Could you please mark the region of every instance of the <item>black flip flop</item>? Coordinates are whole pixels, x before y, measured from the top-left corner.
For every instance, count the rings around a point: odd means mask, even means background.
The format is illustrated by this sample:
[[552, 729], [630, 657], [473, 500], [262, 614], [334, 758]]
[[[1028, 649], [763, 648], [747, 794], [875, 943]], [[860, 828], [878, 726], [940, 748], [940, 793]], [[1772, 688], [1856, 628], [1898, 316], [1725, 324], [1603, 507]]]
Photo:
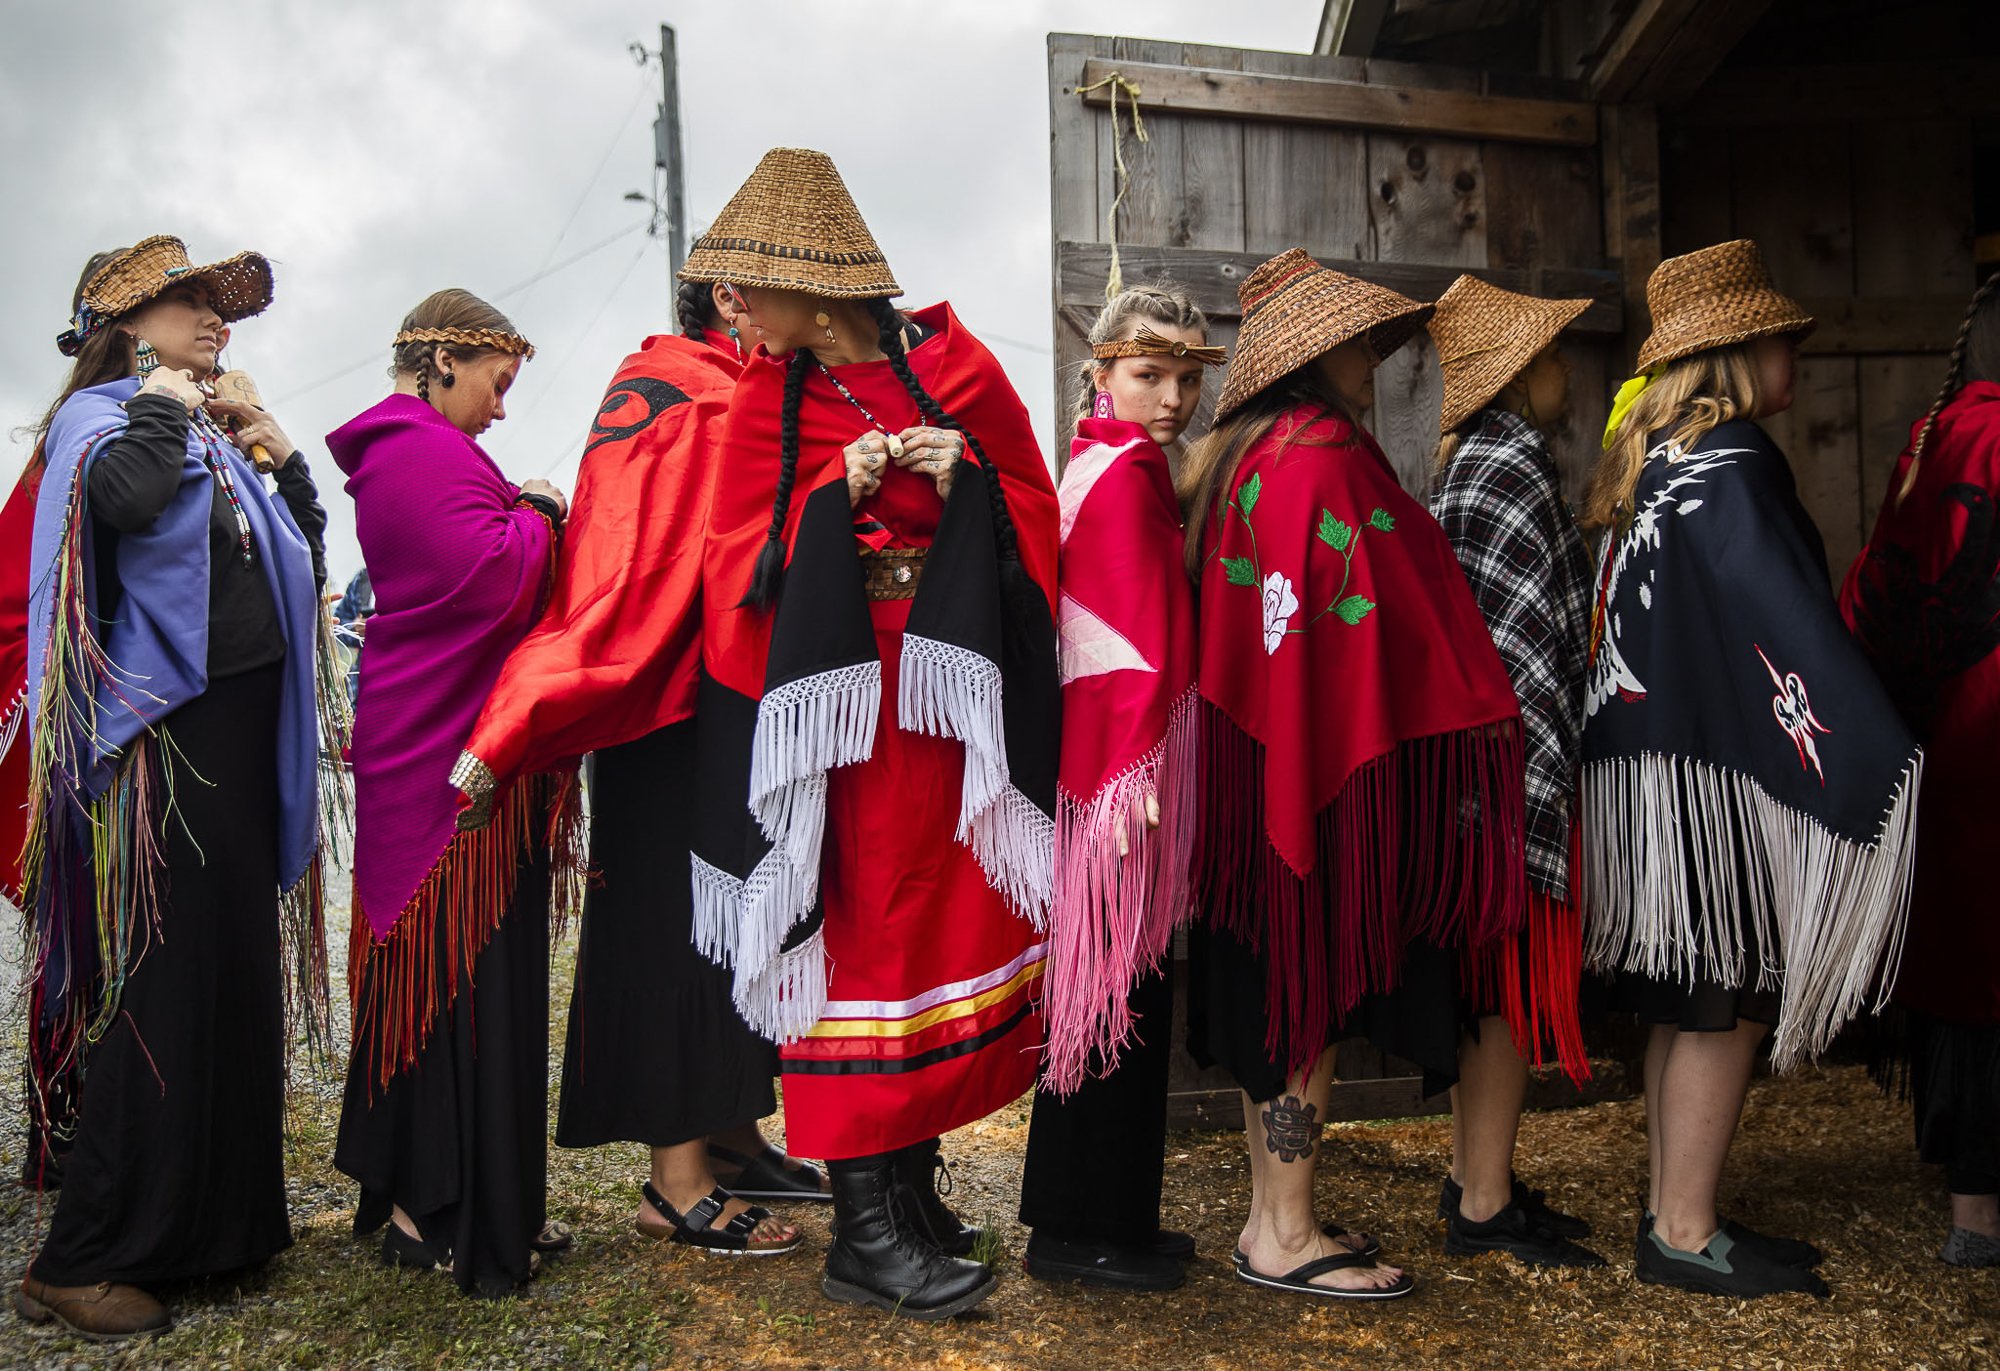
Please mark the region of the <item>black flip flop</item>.
[[1372, 1259], [1357, 1253], [1343, 1253], [1315, 1259], [1277, 1277], [1259, 1272], [1245, 1263], [1237, 1268], [1238, 1280], [1262, 1287], [1326, 1298], [1368, 1301], [1380, 1301], [1405, 1297], [1415, 1289], [1415, 1281], [1406, 1271], [1390, 1286], [1368, 1289], [1348, 1289], [1312, 1284], [1314, 1277], [1335, 1270], [1375, 1265]]
[[832, 1194], [823, 1188], [824, 1175], [820, 1169], [808, 1162], [801, 1162], [796, 1169], [785, 1166], [786, 1153], [768, 1143], [761, 1152], [751, 1156], [712, 1142], [707, 1147], [709, 1158], [740, 1168], [735, 1176], [722, 1184], [731, 1194], [741, 1198], [795, 1202], [800, 1200], [831, 1202]]

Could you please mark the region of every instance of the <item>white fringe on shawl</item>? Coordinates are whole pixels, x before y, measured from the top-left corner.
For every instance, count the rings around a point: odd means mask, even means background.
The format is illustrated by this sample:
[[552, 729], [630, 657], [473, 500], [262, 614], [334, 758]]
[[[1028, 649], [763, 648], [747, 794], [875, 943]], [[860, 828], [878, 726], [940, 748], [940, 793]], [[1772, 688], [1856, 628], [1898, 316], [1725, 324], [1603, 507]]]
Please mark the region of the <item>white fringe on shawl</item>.
[[[1159, 966], [1190, 911], [1190, 874], [1199, 799], [1197, 692], [1192, 688], [1171, 706], [1162, 741], [1087, 798], [1058, 791], [1055, 888], [1049, 920], [1049, 971], [1043, 989], [1047, 1034], [1043, 1082], [1060, 1096], [1082, 1086], [1094, 1051], [1105, 1075], [1114, 1069], [1136, 1026], [1128, 1002], [1135, 981]], [[1162, 821], [1158, 830], [1147, 827], [1144, 809], [1147, 796], [1157, 797]]]
[[1596, 762], [1584, 767], [1581, 782], [1587, 960], [1598, 970], [1620, 970], [1690, 983], [1701, 973], [1739, 987], [1751, 976], [1750, 955], [1758, 954], [1753, 985], [1780, 984], [1780, 1018], [1771, 1047], [1775, 1070], [1786, 1070], [1821, 1053], [1843, 1025], [1873, 999], [1878, 1010], [1893, 986], [1906, 928], [1922, 752], [1908, 764], [1872, 845], [1842, 840], [1810, 817], [1776, 801], [1746, 775], [1692, 760], [1655, 754]]
[[905, 730], [958, 740], [965, 746], [965, 763], [957, 837], [971, 849], [992, 886], [1039, 931], [1045, 929], [1054, 880], [1055, 823], [1011, 783], [1007, 758], [1000, 668], [990, 660], [958, 646], [906, 633], [901, 648], [898, 719]]
[[817, 896], [826, 804], [826, 771], [867, 760], [872, 754], [881, 700], [881, 665], [872, 660], [799, 679], [772, 690], [760, 700], [752, 750], [749, 805], [772, 848], [742, 883], [703, 861], [694, 870], [695, 940], [706, 954], [734, 967], [733, 999], [753, 1029], [782, 1043], [794, 1040], [817, 1020], [827, 992], [822, 940], [817, 935], [789, 953], [779, 953], [787, 933], [809, 913]]

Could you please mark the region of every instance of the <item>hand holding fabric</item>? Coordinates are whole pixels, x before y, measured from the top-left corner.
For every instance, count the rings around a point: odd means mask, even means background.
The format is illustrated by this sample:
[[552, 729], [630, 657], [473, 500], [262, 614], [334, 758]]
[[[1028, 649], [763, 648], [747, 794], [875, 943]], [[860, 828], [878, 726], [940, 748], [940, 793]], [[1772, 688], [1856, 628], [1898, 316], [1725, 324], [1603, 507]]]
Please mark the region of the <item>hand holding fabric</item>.
[[960, 434], [947, 430], [921, 425], [907, 429], [899, 436], [903, 451], [892, 455], [896, 465], [931, 477], [941, 499], [948, 498], [958, 462], [964, 452], [964, 439]]
[[201, 406], [205, 397], [189, 370], [161, 367], [152, 372], [141, 387], [139, 394], [156, 394], [169, 396], [182, 404], [191, 412]]
[[851, 508], [879, 490], [886, 454], [901, 458], [901, 440], [890, 440], [872, 431], [859, 437], [843, 449], [845, 475]]

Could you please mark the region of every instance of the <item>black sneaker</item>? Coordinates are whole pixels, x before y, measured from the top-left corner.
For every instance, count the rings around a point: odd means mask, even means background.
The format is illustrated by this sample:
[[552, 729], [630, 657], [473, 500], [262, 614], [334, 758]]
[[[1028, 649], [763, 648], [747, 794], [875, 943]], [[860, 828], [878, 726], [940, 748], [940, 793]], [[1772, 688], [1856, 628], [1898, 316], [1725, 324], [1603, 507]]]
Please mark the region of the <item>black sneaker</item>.
[[[1512, 1176], [1510, 1203], [1523, 1211], [1533, 1223], [1565, 1238], [1582, 1239], [1591, 1235], [1592, 1227], [1587, 1221], [1558, 1211], [1547, 1204], [1544, 1190], [1528, 1188], [1517, 1176]], [[1462, 1186], [1447, 1174], [1442, 1186], [1437, 1208], [1438, 1217], [1448, 1220], [1457, 1214], [1462, 1200]]]
[[1534, 1222], [1520, 1206], [1512, 1203], [1484, 1222], [1473, 1222], [1454, 1212], [1447, 1220], [1444, 1250], [1451, 1255], [1475, 1255], [1498, 1252], [1508, 1253], [1527, 1264], [1548, 1267], [1592, 1268], [1606, 1266], [1605, 1260], [1596, 1253]]
[[1780, 1293], [1805, 1293], [1824, 1299], [1831, 1293], [1825, 1282], [1809, 1269], [1776, 1261], [1761, 1250], [1740, 1243], [1724, 1231], [1717, 1233], [1700, 1253], [1690, 1253], [1670, 1247], [1654, 1232], [1649, 1231], [1639, 1246], [1635, 1275], [1643, 1282], [1735, 1298], [1749, 1299]]
[[1734, 1220], [1723, 1219], [1721, 1229], [1740, 1245], [1759, 1250], [1774, 1260], [1784, 1264], [1811, 1269], [1818, 1266], [1825, 1259], [1820, 1249], [1806, 1241], [1762, 1234]]
[[1159, 1229], [1154, 1235], [1149, 1246], [1150, 1251], [1183, 1263], [1191, 1262], [1196, 1254], [1196, 1245], [1193, 1236], [1187, 1233], [1174, 1230]]
[[1150, 1247], [1127, 1247], [1101, 1241], [1058, 1238], [1037, 1229], [1029, 1237], [1023, 1262], [1029, 1276], [1046, 1281], [1073, 1281], [1092, 1286], [1135, 1291], [1164, 1291], [1178, 1288], [1185, 1282], [1185, 1270], [1180, 1259]]

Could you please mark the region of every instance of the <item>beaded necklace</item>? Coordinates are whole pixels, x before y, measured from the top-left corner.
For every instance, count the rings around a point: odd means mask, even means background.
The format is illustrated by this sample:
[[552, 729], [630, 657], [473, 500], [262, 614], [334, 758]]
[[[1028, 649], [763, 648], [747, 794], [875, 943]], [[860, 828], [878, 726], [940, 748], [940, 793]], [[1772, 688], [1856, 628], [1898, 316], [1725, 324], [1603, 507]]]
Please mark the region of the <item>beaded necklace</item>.
[[871, 427], [887, 436], [889, 430], [858, 399], [824, 362], [815, 357], [815, 362], [820, 372], [846, 401], [861, 414]]
[[204, 463], [218, 483], [232, 512], [237, 529], [242, 562], [246, 568], [254, 566], [254, 549], [250, 525], [235, 478], [217, 444], [229, 441], [222, 430], [204, 410], [196, 410], [193, 415], [194, 424], [203, 439], [201, 446]]

